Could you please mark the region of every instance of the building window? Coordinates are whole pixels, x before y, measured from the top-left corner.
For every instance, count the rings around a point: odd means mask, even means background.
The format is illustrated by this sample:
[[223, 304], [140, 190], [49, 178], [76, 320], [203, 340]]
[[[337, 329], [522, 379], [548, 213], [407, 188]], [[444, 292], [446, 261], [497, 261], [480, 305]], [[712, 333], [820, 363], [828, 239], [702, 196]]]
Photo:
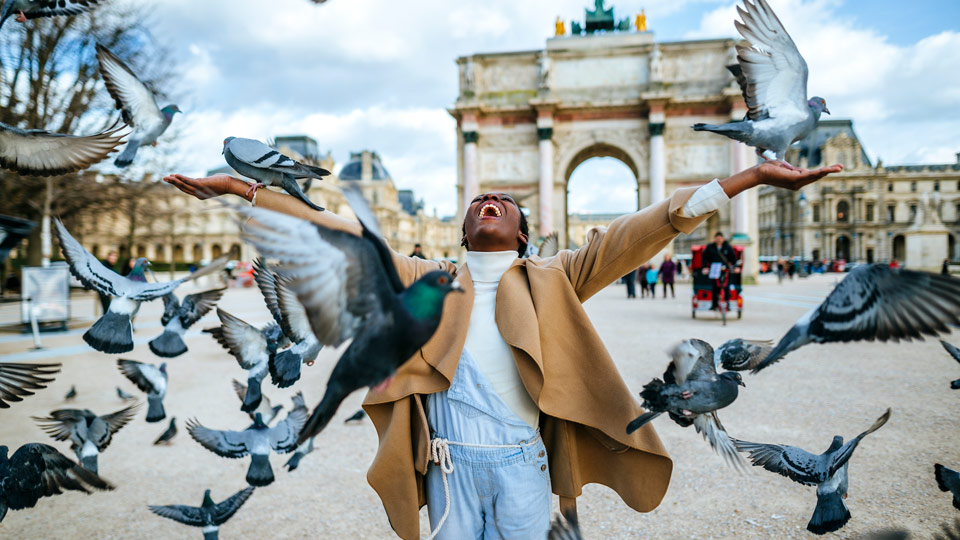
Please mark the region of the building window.
[[887, 208], [887, 221], [890, 222], [894, 222], [895, 220], [895, 206], [893, 205], [888, 205]]
[[910, 184], [910, 191], [912, 192], [916, 192], [917, 190], [917, 183], [916, 181], [912, 181]]
[[933, 186], [934, 191], [940, 191], [940, 183], [939, 181], [935, 181], [934, 184], [934, 188]]
[[866, 215], [865, 218], [867, 222], [872, 222], [874, 219], [874, 204], [868, 203], [865, 207], [865, 211]]
[[912, 222], [916, 219], [917, 211], [917, 205], [912, 203], [909, 207], [909, 221]]
[[849, 203], [843, 199], [842, 201], [838, 202], [837, 206], [836, 221], [841, 222], [845, 222], [849, 221]]
[[955, 208], [957, 217], [957, 220], [960, 221], [960, 203], [957, 203]]
[[[888, 192], [892, 192], [894, 191], [892, 182], [891, 182], [887, 184], [887, 190]], [[958, 186], [960, 186], [960, 182], [958, 182]]]
[[820, 222], [820, 209], [819, 205], [812, 205], [812, 216], [813, 222]]

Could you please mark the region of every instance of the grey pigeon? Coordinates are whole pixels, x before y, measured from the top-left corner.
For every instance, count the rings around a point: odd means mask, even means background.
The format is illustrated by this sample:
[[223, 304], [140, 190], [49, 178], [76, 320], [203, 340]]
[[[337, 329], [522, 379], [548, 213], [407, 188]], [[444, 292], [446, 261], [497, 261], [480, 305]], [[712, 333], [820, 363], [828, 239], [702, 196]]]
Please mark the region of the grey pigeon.
[[547, 540], [584, 540], [580, 531], [577, 516], [573, 513], [564, 513], [564, 517], [556, 516], [547, 535]]
[[[315, 437], [311, 437], [305, 441], [299, 443], [293, 455], [285, 464], [289, 473], [294, 470], [297, 469], [302, 459], [307, 455], [314, 451], [314, 443]], [[308, 412], [302, 392], [298, 392], [292, 399], [295, 409], [301, 409], [305, 414]]]
[[360, 422], [368, 416], [363, 409], [359, 409], [359, 410], [345, 420], [344, 423]]
[[96, 47], [101, 76], [110, 95], [114, 99], [117, 109], [121, 111], [123, 120], [134, 129], [128, 138], [126, 147], [114, 162], [117, 167], [127, 167], [132, 163], [140, 146], [154, 145], [170, 124], [175, 114], [180, 111], [177, 105], [168, 105], [160, 109], [157, 104], [154, 95], [127, 65], [106, 48], [98, 43]]
[[777, 361], [788, 353], [808, 343], [846, 342], [867, 340], [892, 341], [922, 339], [924, 334], [933, 336], [949, 332], [948, 325], [960, 325], [960, 280], [932, 273], [891, 268], [884, 264], [857, 266], [838, 284], [821, 305], [804, 315], [787, 333], [761, 363], [753, 369], [754, 374]]
[[554, 231], [544, 239], [539, 249], [538, 256], [541, 258], [546, 258], [555, 256], [559, 251], [559, 240], [557, 231]]
[[37, 443], [30, 443], [22, 446], [8, 459], [8, 446], [0, 446], [0, 522], [2, 522], [8, 510], [20, 510], [34, 507], [40, 498], [63, 494], [67, 489], [90, 494], [91, 490], [112, 490], [113, 486], [102, 479], [95, 473], [78, 465], [49, 445]]
[[267, 363], [276, 351], [278, 336], [271, 339], [271, 332], [277, 335], [280, 331], [278, 326], [273, 325], [261, 330], [217, 307], [217, 314], [221, 322], [221, 328], [210, 330], [221, 345], [226, 348], [237, 361], [241, 368], [247, 371], [247, 382], [246, 391], [241, 410], [248, 413], [257, 409], [262, 399], [261, 382], [266, 377], [268, 370]]
[[744, 385], [738, 372], [725, 372], [718, 375], [714, 363], [714, 350], [707, 342], [691, 338], [680, 343], [670, 352], [672, 359], [662, 379], [656, 378], [646, 385], [640, 395], [643, 399], [643, 407], [650, 411], [629, 422], [626, 433], [632, 433], [666, 411], [679, 426], [686, 427], [693, 424], [697, 430], [724, 459], [728, 464], [740, 469], [744, 464], [719, 419], [716, 411], [733, 403], [738, 395], [738, 387]]
[[722, 366], [725, 370], [742, 371], [755, 368], [773, 349], [773, 341], [759, 341], [736, 338], [728, 341], [721, 345], [715, 352], [715, 365], [718, 369]]
[[136, 397], [130, 394], [129, 394], [124, 391], [118, 386], [119, 387], [116, 387], [117, 396], [121, 399], [125, 401], [128, 401], [136, 399]]
[[176, 357], [187, 351], [187, 347], [182, 338], [185, 331], [214, 307], [224, 293], [225, 289], [222, 288], [188, 295], [181, 304], [175, 294], [171, 292], [162, 297], [164, 304], [164, 312], [161, 319], [161, 323], [164, 327], [162, 334], [149, 342], [149, 348], [158, 356], [166, 358]]
[[192, 507], [183, 505], [149, 506], [150, 510], [157, 515], [191, 526], [202, 528], [204, 540], [217, 540], [220, 527], [233, 516], [254, 492], [254, 487], [247, 487], [220, 503], [215, 503], [210, 496], [211, 490], [206, 488], [201, 507]]
[[33, 390], [45, 389], [46, 385], [54, 380], [53, 375], [60, 371], [61, 364], [57, 363], [47, 364], [7, 363], [0, 363], [0, 409], [9, 408], [9, 402], [21, 402], [25, 396], [35, 395]]
[[117, 134], [122, 128], [110, 129], [90, 136], [76, 136], [54, 133], [36, 129], [22, 129], [0, 123], [0, 167], [28, 176], [51, 176], [62, 175], [79, 171], [102, 161], [122, 142], [123, 136]]
[[24, 24], [27, 20], [44, 17], [76, 15], [93, 9], [98, 6], [98, 0], [6, 0], [3, 5], [3, 9], [0, 13], [0, 29], [8, 18], [16, 14], [16, 21]]
[[256, 414], [254, 423], [243, 431], [224, 431], [209, 429], [199, 424], [195, 419], [187, 421], [187, 428], [192, 438], [205, 448], [222, 457], [235, 459], [250, 455], [252, 459], [245, 479], [250, 485], [259, 487], [271, 484], [275, 479], [269, 460], [271, 449], [279, 453], [289, 453], [297, 448], [297, 438], [307, 419], [306, 409], [295, 409], [290, 411], [285, 419], [271, 428], [263, 422], [261, 414]]
[[734, 440], [734, 444], [739, 451], [748, 453], [750, 461], [756, 466], [762, 467], [769, 471], [777, 473], [803, 485], [817, 485], [817, 505], [806, 529], [816, 534], [823, 534], [838, 530], [844, 526], [851, 516], [843, 500], [847, 493], [848, 481], [847, 467], [854, 451], [861, 440], [881, 427], [888, 421], [892, 411], [888, 410], [867, 430], [845, 444], [842, 436], [835, 436], [829, 448], [820, 455], [813, 454], [797, 447], [773, 444], [763, 444]]
[[148, 408], [146, 417], [146, 421], [152, 423], [162, 421], [165, 417], [165, 411], [163, 405], [163, 400], [166, 395], [167, 389], [168, 375], [166, 369], [166, 363], [162, 363], [159, 367], [154, 365], [125, 359], [121, 359], [117, 361], [119, 371], [147, 395]]
[[960, 474], [955, 470], [946, 467], [938, 463], [934, 465], [935, 478], [939, 489], [944, 492], [951, 491], [953, 506], [960, 511]]
[[757, 154], [769, 160], [783, 160], [787, 149], [791, 144], [804, 138], [816, 127], [822, 113], [830, 113], [822, 97], [807, 98], [808, 69], [806, 63], [784, 27], [765, 0], [744, 0], [745, 10], [738, 6], [737, 10], [744, 22], [734, 21], [738, 31], [752, 46], [737, 45], [737, 64], [728, 67], [741, 88], [748, 110], [745, 120], [718, 125], [698, 123], [692, 127], [697, 131], [711, 131], [755, 147]]
[[[255, 420], [256, 414], [260, 414], [265, 424], [269, 425], [279, 414], [283, 407], [282, 405], [273, 406], [270, 399], [266, 395], [262, 395], [259, 405], [253, 410], [247, 413], [252, 420]], [[246, 399], [247, 393], [247, 386], [234, 379], [232, 381], [234, 390], [242, 402]]]
[[[953, 345], [943, 340], [940, 341], [940, 342], [944, 348], [951, 356], [954, 359], [958, 362], [960, 362], [960, 349]], [[951, 389], [960, 389], [960, 379], [955, 380], [950, 384]]]
[[222, 153], [228, 165], [241, 175], [257, 181], [250, 190], [265, 186], [277, 186], [315, 210], [322, 211], [323, 208], [312, 203], [296, 182], [297, 178], [321, 178], [331, 173], [321, 168], [303, 164], [256, 140], [244, 138], [229, 137], [224, 140]]
[[222, 257], [185, 277], [168, 282], [147, 283], [145, 276], [145, 270], [149, 263], [145, 258], [139, 258], [128, 276], [122, 276], [105, 266], [74, 239], [58, 219], [55, 223], [60, 246], [72, 274], [87, 288], [112, 297], [108, 309], [83, 336], [84, 341], [96, 350], [113, 354], [133, 351], [133, 342], [131, 317], [139, 308], [141, 302], [154, 300], [172, 292], [181, 284], [186, 281], [219, 271], [227, 261], [226, 257]]
[[154, 441], [153, 445], [169, 445], [171, 440], [175, 437], [178, 432], [176, 424], [176, 418], [173, 416], [167, 429]]
[[429, 272], [405, 288], [393, 263], [391, 252], [382, 239], [375, 217], [358, 189], [344, 189], [344, 195], [361, 224], [361, 236], [311, 223], [297, 218], [258, 208], [235, 206], [240, 216], [254, 218], [242, 224], [242, 235], [266, 257], [279, 263], [271, 268], [281, 277], [281, 285], [290, 289], [305, 308], [314, 335], [322, 345], [337, 346], [353, 338], [334, 368], [321, 401], [314, 410], [298, 441], [303, 442], [323, 430], [345, 398], [354, 391], [367, 386], [374, 387], [387, 383], [399, 367], [416, 353], [433, 335], [440, 323], [445, 296], [451, 291], [463, 291], [449, 273], [440, 270]]
[[49, 417], [32, 417], [45, 432], [57, 441], [70, 441], [72, 449], [83, 467], [95, 473], [98, 472], [98, 457], [109, 445], [112, 440], [112, 436], [133, 419], [141, 404], [137, 403], [107, 415], [99, 416], [87, 409], [60, 409], [52, 411]]
[[64, 401], [71, 401], [76, 398], [78, 394], [75, 385], [71, 385], [71, 386], [70, 390], [66, 393], [64, 397]]

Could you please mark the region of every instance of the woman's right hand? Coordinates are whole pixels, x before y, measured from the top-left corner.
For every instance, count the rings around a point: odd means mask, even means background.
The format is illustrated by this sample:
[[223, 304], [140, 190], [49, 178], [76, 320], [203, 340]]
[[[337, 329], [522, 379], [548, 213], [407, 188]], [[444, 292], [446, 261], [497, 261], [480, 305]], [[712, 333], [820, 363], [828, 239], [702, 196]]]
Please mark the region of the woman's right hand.
[[226, 174], [221, 174], [200, 178], [194, 178], [179, 174], [171, 174], [164, 177], [163, 180], [185, 193], [202, 200], [226, 194], [232, 194], [240, 196], [246, 199], [245, 193], [249, 186], [246, 182]]

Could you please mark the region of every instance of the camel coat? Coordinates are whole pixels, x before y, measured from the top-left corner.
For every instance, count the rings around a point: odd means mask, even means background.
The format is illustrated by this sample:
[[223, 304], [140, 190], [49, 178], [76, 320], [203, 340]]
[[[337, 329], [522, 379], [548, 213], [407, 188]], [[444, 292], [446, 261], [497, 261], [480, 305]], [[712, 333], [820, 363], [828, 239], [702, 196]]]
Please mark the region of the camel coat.
[[[664, 497], [672, 472], [672, 462], [651, 424], [627, 436], [625, 426], [643, 411], [627, 387], [581, 304], [623, 275], [645, 263], [681, 233], [689, 233], [710, 214], [688, 219], [679, 212], [695, 190], [687, 187], [649, 208], [615, 219], [607, 230], [594, 229], [584, 246], [575, 251], [565, 250], [550, 258], [517, 259], [502, 276], [497, 292], [495, 318], [503, 339], [511, 346], [523, 384], [540, 410], [540, 429], [547, 450], [553, 493], [569, 500], [579, 496], [585, 483], [599, 483], [614, 489], [626, 504], [641, 513], [654, 509]], [[401, 280], [407, 285], [429, 271], [442, 268], [456, 277], [466, 294], [451, 294], [446, 298], [441, 323], [434, 337], [398, 371], [395, 380], [382, 392], [369, 391], [363, 405], [379, 434], [379, 449], [366, 477], [380, 497], [394, 531], [402, 538], [419, 538], [419, 509], [425, 504], [424, 479], [428, 466], [430, 434], [421, 396], [449, 389], [465, 342], [474, 292], [467, 267], [393, 254]], [[260, 190], [257, 205], [332, 227], [359, 233], [359, 225], [327, 212], [316, 212], [291, 196]]]

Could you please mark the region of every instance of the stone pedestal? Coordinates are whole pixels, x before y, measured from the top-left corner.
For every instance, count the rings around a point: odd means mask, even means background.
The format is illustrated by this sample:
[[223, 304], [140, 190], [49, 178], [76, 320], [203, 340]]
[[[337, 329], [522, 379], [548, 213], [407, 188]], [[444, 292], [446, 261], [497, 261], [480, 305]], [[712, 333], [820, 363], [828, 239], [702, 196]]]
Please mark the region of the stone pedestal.
[[948, 244], [949, 232], [943, 225], [924, 225], [919, 227], [909, 229], [905, 234], [906, 254], [905, 266], [912, 270], [924, 270], [934, 272], [940, 271], [943, 260], [948, 258]]

